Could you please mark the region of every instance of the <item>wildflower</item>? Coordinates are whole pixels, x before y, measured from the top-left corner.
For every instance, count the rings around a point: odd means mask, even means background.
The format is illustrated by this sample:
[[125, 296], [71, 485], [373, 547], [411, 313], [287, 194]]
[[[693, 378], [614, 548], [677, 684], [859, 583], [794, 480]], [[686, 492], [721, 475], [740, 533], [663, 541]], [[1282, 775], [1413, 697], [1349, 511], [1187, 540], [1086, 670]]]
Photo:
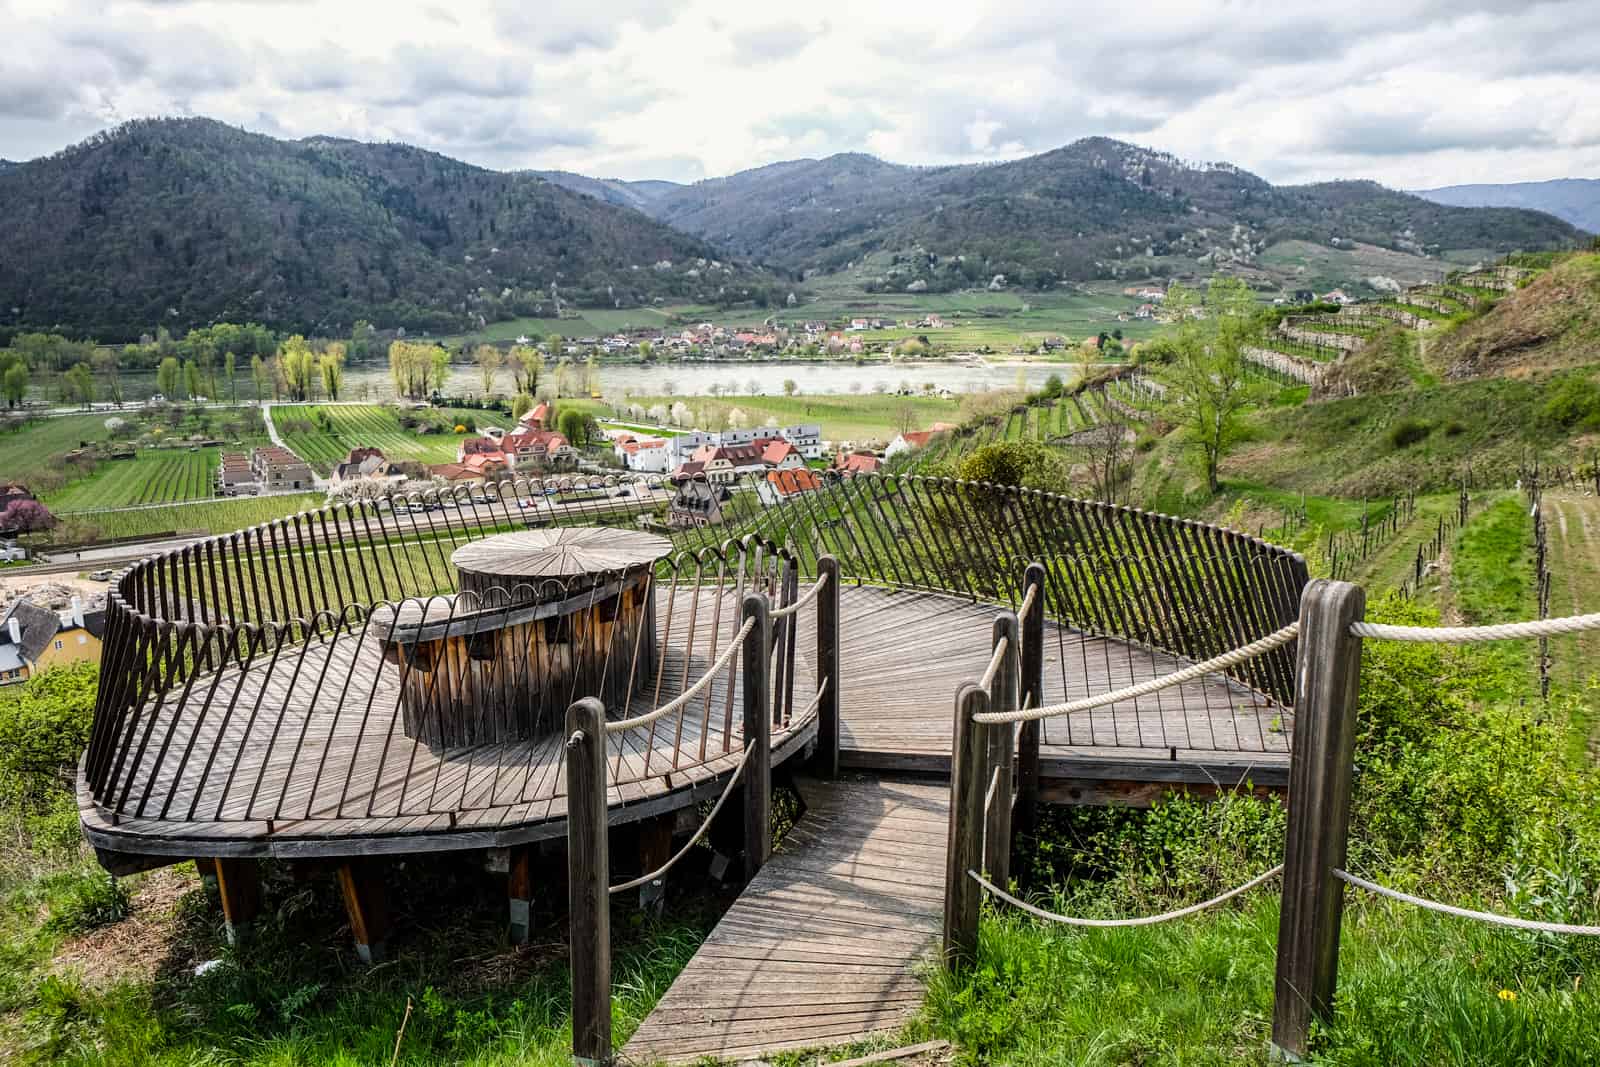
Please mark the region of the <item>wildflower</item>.
[[1497, 995], [1502, 1001], [1511, 1002], [1515, 1002], [1518, 998], [1518, 994], [1514, 991], [1510, 989], [1502, 988]]

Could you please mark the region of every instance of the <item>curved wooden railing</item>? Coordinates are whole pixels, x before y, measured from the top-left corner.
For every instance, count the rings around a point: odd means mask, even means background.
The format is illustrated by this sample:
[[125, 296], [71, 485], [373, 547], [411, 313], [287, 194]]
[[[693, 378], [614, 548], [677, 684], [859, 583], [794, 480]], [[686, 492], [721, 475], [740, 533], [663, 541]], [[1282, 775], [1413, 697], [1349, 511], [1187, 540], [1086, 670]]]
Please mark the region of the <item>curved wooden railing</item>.
[[[158, 555], [120, 574], [109, 598], [102, 679], [82, 780], [83, 791], [110, 818], [252, 823], [260, 835], [304, 830], [308, 821], [439, 818], [451, 830], [464, 813], [526, 806], [559, 797], [559, 776], [539, 777], [540, 756], [528, 745], [430, 744], [407, 733], [399, 695], [422, 665], [397, 646], [423, 633], [515, 619], [521, 625], [554, 604], [604, 588], [510, 587], [483, 597], [456, 593], [450, 553], [469, 541], [509, 529], [570, 524], [654, 525], [669, 533], [678, 551], [651, 574], [651, 602], [659, 606], [662, 654], [646, 673], [630, 672], [626, 692], [602, 692], [598, 680], [573, 675], [570, 697], [599, 696], [617, 719], [657, 706], [692, 683], [730, 638], [745, 593], [763, 592], [777, 611], [783, 670], [773, 704], [792, 717], [796, 630], [782, 614], [826, 556], [837, 560], [841, 579], [1015, 605], [1018, 576], [1032, 560], [1044, 567], [1047, 615], [1086, 642], [1101, 637], [1197, 661], [1265, 635], [1292, 618], [1307, 574], [1301, 557], [1231, 530], [1029, 490], [939, 478], [867, 475], [826, 481], [815, 491], [779, 498], [755, 478], [685, 488], [659, 478], [525, 480], [344, 502]], [[733, 678], [707, 688], [693, 718], [667, 740], [613, 761], [613, 785], [709, 763], [739, 748]], [[1293, 703], [1292, 646], [1236, 668], [1235, 680], [1283, 705]], [[308, 783], [284, 774], [284, 766], [310, 763], [320, 768]], [[838, 654], [848, 662], [851, 646], [884, 642], [885, 635], [855, 634]], [[549, 664], [507, 663], [484, 683]], [[455, 684], [442, 674], [423, 685], [423, 706], [433, 688]], [[563, 624], [557, 611], [546, 620], [558, 645]], [[692, 494], [695, 508], [674, 506]]]

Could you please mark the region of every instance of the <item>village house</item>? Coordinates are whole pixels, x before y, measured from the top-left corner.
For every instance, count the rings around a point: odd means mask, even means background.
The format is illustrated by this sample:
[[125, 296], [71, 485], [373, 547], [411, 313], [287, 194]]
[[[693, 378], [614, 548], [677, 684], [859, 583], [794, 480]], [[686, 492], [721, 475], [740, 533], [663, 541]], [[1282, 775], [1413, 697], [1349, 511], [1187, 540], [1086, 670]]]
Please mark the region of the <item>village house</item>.
[[82, 662], [99, 662], [106, 614], [103, 608], [85, 611], [79, 598], [74, 596], [69, 610], [59, 613], [33, 604], [26, 600], [16, 600], [0, 622], [0, 684], [11, 684], [23, 681], [48, 668]]
[[358, 447], [350, 450], [345, 459], [334, 466], [329, 482], [331, 486], [337, 488], [344, 485], [365, 481], [387, 483], [403, 480], [403, 476], [385, 456], [381, 450], [375, 447]]
[[503, 453], [514, 469], [535, 468], [543, 469], [576, 462], [577, 452], [564, 435], [554, 431], [535, 429], [523, 429], [502, 438]]
[[1357, 302], [1355, 298], [1346, 293], [1344, 290], [1337, 288], [1327, 293], [1322, 295], [1320, 299], [1324, 302], [1339, 304], [1340, 306], [1352, 304]]
[[15, 502], [34, 499], [33, 495], [26, 485], [18, 482], [0, 483], [0, 512], [5, 511], [8, 506]]
[[690, 462], [701, 464], [698, 473], [702, 473], [706, 480], [714, 484], [727, 485], [735, 481], [742, 475], [750, 473], [764, 473], [767, 467], [763, 460], [764, 447], [757, 443], [732, 445], [707, 445], [695, 453]]
[[767, 442], [761, 452], [761, 462], [770, 470], [787, 470], [805, 467], [805, 461], [799, 450], [786, 440], [775, 439]]
[[1138, 319], [1145, 320], [1153, 319], [1156, 315], [1158, 308], [1152, 303], [1147, 302], [1139, 305], [1134, 312], [1134, 317]]
[[260, 483], [248, 457], [241, 453], [233, 452], [222, 452], [220, 458], [217, 479], [217, 491], [224, 496], [254, 495], [260, 491]]
[[451, 485], [464, 485], [483, 484], [488, 481], [502, 478], [509, 474], [510, 466], [503, 454], [478, 453], [467, 457], [466, 462], [434, 464], [428, 468], [431, 475]]
[[668, 510], [667, 522], [670, 527], [679, 528], [720, 525], [723, 521], [722, 505], [732, 498], [728, 488], [697, 478], [690, 478], [679, 482]]
[[860, 451], [847, 452], [842, 450], [836, 456], [831, 468], [848, 478], [860, 474], [878, 472], [882, 466], [882, 459], [873, 453]]
[[665, 439], [633, 439], [617, 446], [619, 457], [627, 469], [634, 472], [664, 474], [672, 470], [672, 454]]
[[254, 449], [251, 455], [251, 469], [257, 480], [265, 490], [274, 492], [313, 489], [316, 484], [315, 474], [303, 459], [288, 449], [278, 446], [267, 446]]
[[930, 430], [908, 431], [897, 435], [884, 450], [883, 458], [887, 460], [903, 453], [920, 450], [941, 433], [939, 429], [935, 428]]
[[772, 507], [798, 495], [819, 490], [824, 484], [821, 475], [811, 469], [802, 467], [776, 469], [769, 471], [766, 477], [757, 487], [757, 495], [765, 507]]

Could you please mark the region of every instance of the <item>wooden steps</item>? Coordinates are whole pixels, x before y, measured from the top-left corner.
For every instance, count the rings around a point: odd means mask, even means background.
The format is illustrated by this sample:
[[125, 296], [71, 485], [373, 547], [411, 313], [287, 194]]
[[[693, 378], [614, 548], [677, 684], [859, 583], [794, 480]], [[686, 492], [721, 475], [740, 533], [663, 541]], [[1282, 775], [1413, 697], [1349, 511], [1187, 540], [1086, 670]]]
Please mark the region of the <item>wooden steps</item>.
[[897, 1030], [922, 1004], [921, 966], [935, 947], [940, 925], [949, 787], [935, 784], [861, 779], [799, 783], [808, 810], [771, 860], [729, 910], [620, 1054], [630, 1064], [675, 1063], [750, 1057], [762, 1053], [851, 1042], [877, 1032]]

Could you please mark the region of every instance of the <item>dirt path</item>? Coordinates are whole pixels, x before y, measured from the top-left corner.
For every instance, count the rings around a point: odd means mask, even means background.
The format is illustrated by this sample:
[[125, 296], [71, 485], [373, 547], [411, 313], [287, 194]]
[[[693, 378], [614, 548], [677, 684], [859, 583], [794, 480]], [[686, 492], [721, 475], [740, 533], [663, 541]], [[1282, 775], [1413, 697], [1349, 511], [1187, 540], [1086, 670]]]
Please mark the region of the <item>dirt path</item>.
[[[1549, 564], [1551, 571], [1551, 594], [1550, 613], [1555, 616], [1600, 611], [1600, 499], [1572, 489], [1546, 491], [1543, 500], [1549, 536]], [[1554, 685], [1560, 689], [1581, 685], [1600, 672], [1600, 631], [1554, 639], [1551, 646]]]

